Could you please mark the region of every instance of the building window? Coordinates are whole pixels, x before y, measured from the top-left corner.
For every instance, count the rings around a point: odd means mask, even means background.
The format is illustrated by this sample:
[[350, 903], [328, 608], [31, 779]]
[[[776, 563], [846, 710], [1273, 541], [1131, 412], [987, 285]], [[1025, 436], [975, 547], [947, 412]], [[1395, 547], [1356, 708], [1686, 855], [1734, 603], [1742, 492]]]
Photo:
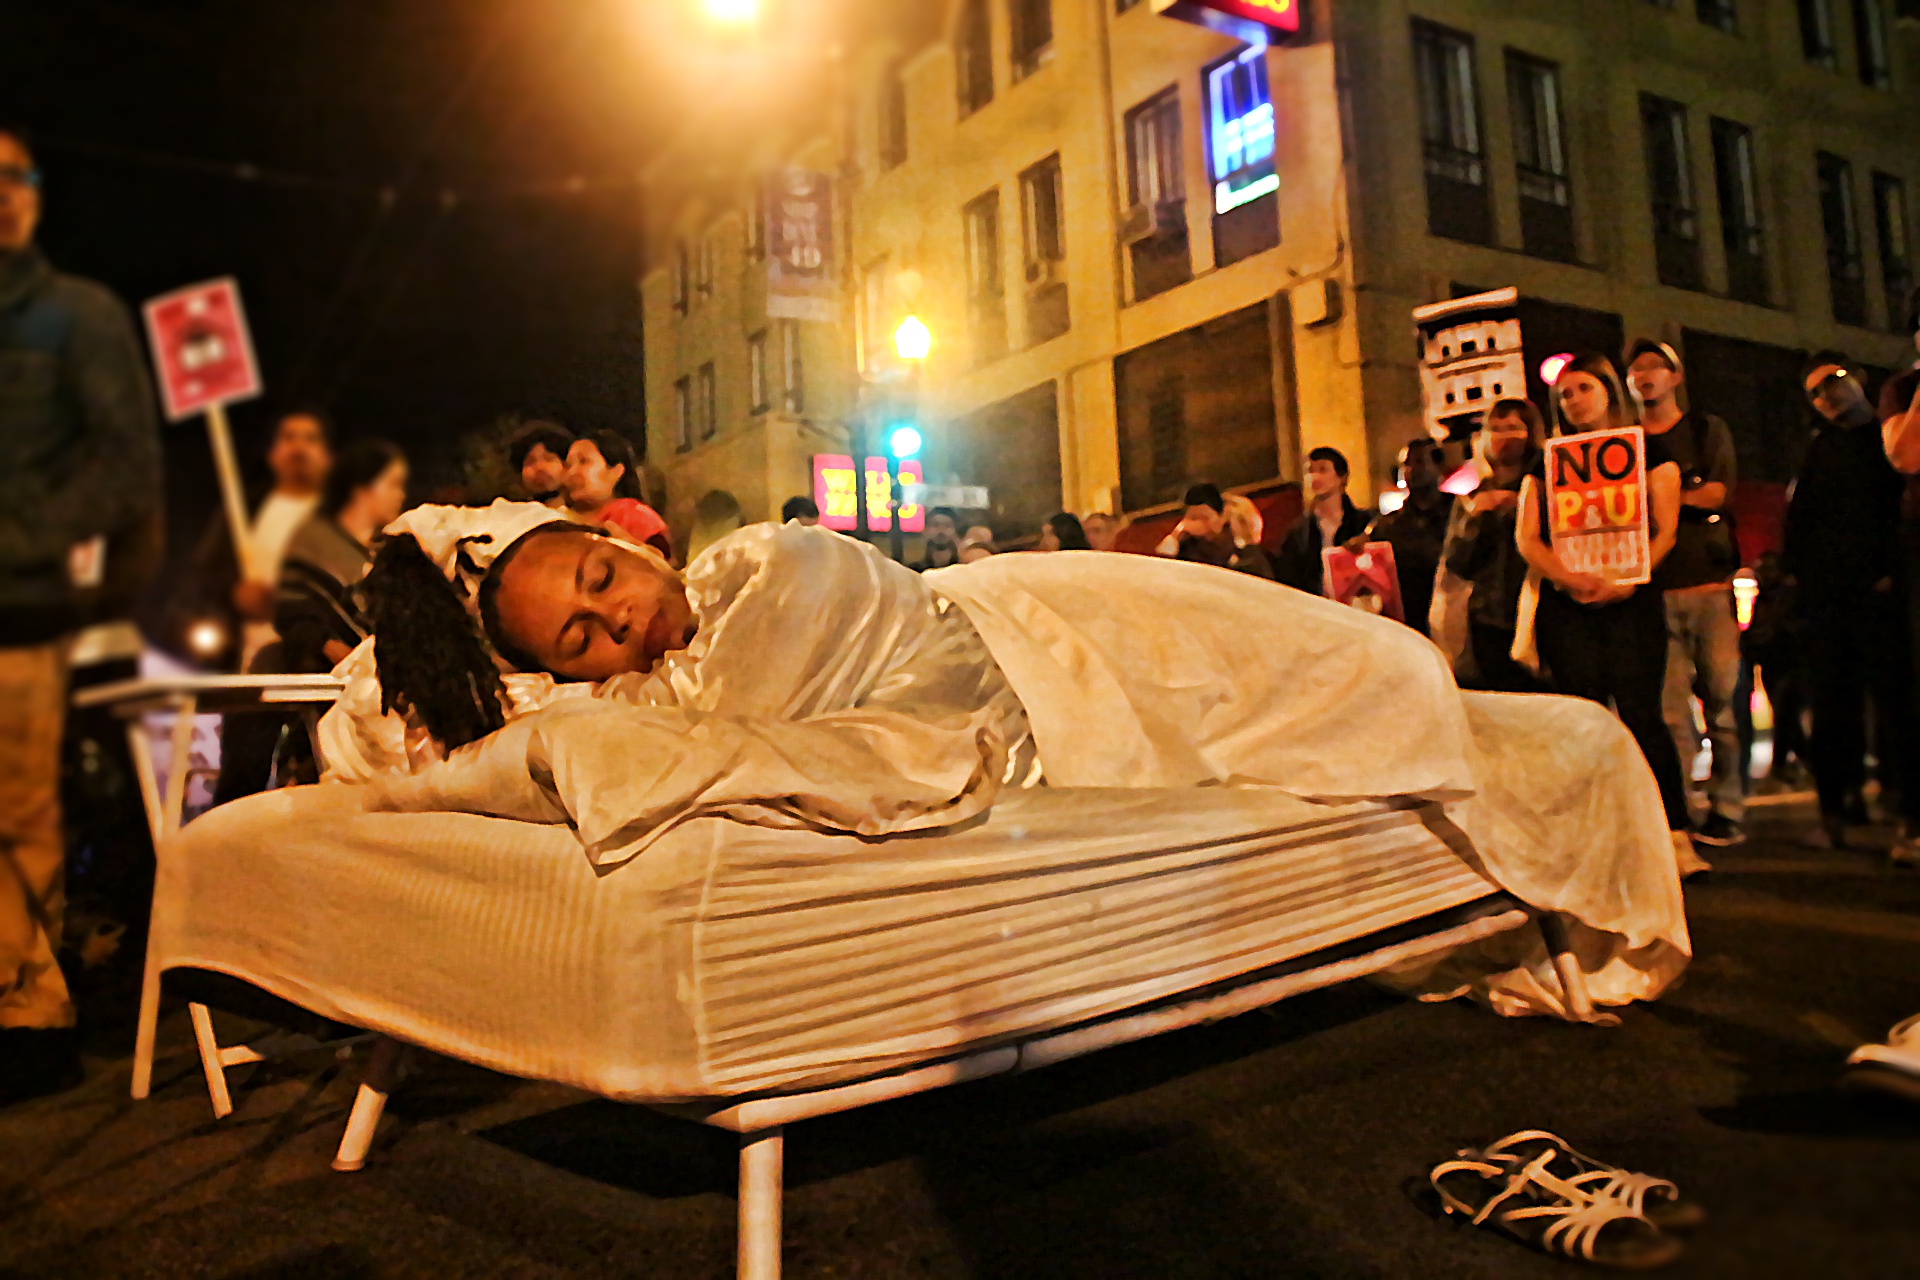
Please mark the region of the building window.
[[1831, 69], [1838, 69], [1837, 52], [1834, 36], [1831, 0], [1798, 0], [1798, 14], [1804, 58], [1809, 62]]
[[690, 268], [688, 247], [683, 239], [674, 244], [671, 271], [672, 303], [675, 309], [683, 313], [688, 309], [690, 286]]
[[1572, 261], [1576, 256], [1570, 185], [1563, 132], [1560, 77], [1557, 65], [1513, 52], [1507, 54], [1507, 73], [1512, 115], [1523, 246], [1528, 254], [1560, 261]]
[[1826, 248], [1833, 317], [1841, 323], [1859, 326], [1866, 325], [1866, 295], [1851, 164], [1842, 158], [1821, 151], [1816, 159], [1821, 212]]
[[768, 334], [764, 329], [751, 335], [748, 340], [748, 357], [750, 412], [754, 414], [765, 414], [770, 409], [770, 396], [768, 358]]
[[887, 322], [891, 313], [886, 301], [889, 276], [887, 257], [883, 256], [866, 266], [861, 276], [857, 318], [860, 337], [860, 349], [863, 369], [871, 374], [886, 368], [892, 357]]
[[1873, 175], [1874, 210], [1888, 327], [1897, 332], [1903, 331], [1909, 319], [1907, 308], [1913, 285], [1908, 219], [1905, 206], [1904, 185], [1898, 177], [1876, 171]]
[[1701, 23], [1727, 33], [1735, 33], [1738, 29], [1737, 0], [1696, 0], [1696, 16]]
[[782, 379], [784, 410], [790, 414], [800, 414], [805, 410], [804, 373], [799, 322], [791, 319], [781, 321], [781, 339], [783, 374]]
[[990, 20], [986, 0], [965, 0], [956, 31], [956, 66], [960, 111], [963, 117], [979, 110], [993, 101], [994, 91]]
[[1066, 333], [1070, 326], [1064, 234], [1062, 167], [1057, 154], [1028, 169], [1020, 175], [1022, 210], [1024, 272], [1027, 284], [1026, 312], [1028, 345], [1037, 345]]
[[1014, 78], [1018, 80], [1030, 75], [1051, 60], [1053, 34], [1051, 0], [1009, 0], [1010, 35]]
[[999, 194], [993, 190], [973, 200], [963, 209], [970, 331], [976, 361], [983, 362], [1005, 353], [1007, 341], [1003, 278], [1001, 260]]
[[764, 185], [757, 179], [750, 182], [744, 205], [745, 235], [745, 250], [750, 261], [757, 261], [764, 259], [766, 252], [766, 202]]
[[1134, 300], [1140, 301], [1192, 280], [1192, 270], [1184, 188], [1184, 167], [1180, 102], [1177, 88], [1158, 95], [1129, 112], [1126, 121], [1130, 213], [1126, 237], [1131, 260]]
[[1116, 0], [1116, 13], [1124, 13], [1136, 7], [1140, 0]]
[[1253, 47], [1208, 71], [1207, 78], [1215, 214], [1223, 214], [1279, 189], [1279, 180], [1275, 166], [1275, 120], [1269, 88], [1265, 48]]
[[1859, 79], [1863, 84], [1876, 89], [1891, 89], [1891, 80], [1887, 25], [1882, 0], [1854, 0], [1853, 7]]
[[1420, 108], [1429, 227], [1432, 234], [1477, 243], [1492, 243], [1493, 229], [1478, 117], [1474, 42], [1470, 36], [1418, 20], [1412, 26]]
[[1710, 121], [1717, 194], [1728, 272], [1728, 296], [1760, 305], [1768, 301], [1763, 227], [1752, 130], [1742, 124], [1717, 117]]
[[677, 451], [684, 452], [692, 450], [694, 437], [694, 420], [691, 380], [682, 376], [674, 383], [676, 440]]
[[702, 441], [712, 439], [717, 430], [717, 399], [716, 370], [713, 362], [707, 362], [698, 368], [696, 387], [699, 434]]
[[703, 299], [711, 296], [714, 285], [715, 263], [715, 249], [714, 236], [710, 233], [700, 236], [694, 249], [693, 264], [693, 287], [696, 297]]
[[906, 91], [901, 62], [897, 59], [889, 63], [882, 76], [878, 96], [878, 149], [882, 169], [892, 169], [904, 163], [908, 157], [907, 112]]
[[1657, 273], [1662, 284], [1695, 290], [1703, 287], [1696, 198], [1693, 184], [1685, 105], [1643, 93], [1641, 107], [1651, 213], [1654, 227]]

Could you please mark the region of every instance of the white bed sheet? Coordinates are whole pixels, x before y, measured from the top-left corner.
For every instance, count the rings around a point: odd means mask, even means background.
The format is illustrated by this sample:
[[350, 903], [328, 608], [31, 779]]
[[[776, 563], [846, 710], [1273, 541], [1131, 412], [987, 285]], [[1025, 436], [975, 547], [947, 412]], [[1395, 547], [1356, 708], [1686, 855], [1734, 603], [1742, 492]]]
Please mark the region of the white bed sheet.
[[229, 972], [320, 1013], [519, 1076], [553, 1079], [626, 1100], [688, 1100], [835, 1083], [1082, 1021], [1244, 973], [1485, 896], [1495, 888], [1430, 829], [1438, 809], [1380, 802], [1322, 806], [1267, 788], [1106, 791], [1058, 788], [1004, 796], [987, 818], [950, 830], [878, 840], [701, 818], [668, 832], [643, 857], [611, 873], [595, 871], [569, 828], [461, 814], [363, 812], [361, 788], [309, 786], [258, 796], [211, 811], [162, 848], [151, 946], [159, 963]]

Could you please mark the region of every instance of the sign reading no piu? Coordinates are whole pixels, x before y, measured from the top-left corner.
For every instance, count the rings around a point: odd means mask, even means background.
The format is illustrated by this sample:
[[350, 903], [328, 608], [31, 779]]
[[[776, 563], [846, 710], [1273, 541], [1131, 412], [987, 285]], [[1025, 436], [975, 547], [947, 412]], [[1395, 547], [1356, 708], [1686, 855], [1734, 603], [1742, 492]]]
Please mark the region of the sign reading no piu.
[[1548, 518], [1553, 546], [1562, 563], [1573, 571], [1593, 574], [1619, 584], [1642, 584], [1651, 580], [1649, 511], [1646, 496], [1645, 436], [1637, 425], [1550, 439], [1546, 456]]

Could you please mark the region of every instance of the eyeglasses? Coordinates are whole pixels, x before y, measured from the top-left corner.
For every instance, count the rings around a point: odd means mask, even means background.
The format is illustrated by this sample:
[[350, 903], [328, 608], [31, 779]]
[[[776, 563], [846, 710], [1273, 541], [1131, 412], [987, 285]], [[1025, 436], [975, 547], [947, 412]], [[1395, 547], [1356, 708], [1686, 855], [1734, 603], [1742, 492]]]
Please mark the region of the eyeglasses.
[[1838, 392], [1849, 383], [1851, 376], [1847, 370], [1841, 369], [1828, 375], [1806, 393], [1810, 402], [1816, 402], [1824, 396]]
[[0, 185], [38, 189], [41, 184], [41, 174], [38, 169], [18, 166], [0, 166]]

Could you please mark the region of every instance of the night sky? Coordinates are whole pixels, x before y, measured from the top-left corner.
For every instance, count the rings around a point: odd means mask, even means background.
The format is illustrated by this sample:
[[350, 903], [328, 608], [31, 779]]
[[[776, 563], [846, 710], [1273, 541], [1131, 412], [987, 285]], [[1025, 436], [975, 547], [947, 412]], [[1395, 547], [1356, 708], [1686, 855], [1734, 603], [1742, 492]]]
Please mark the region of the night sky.
[[[331, 411], [345, 436], [385, 435], [414, 454], [421, 496], [456, 478], [460, 437], [508, 412], [556, 417], [578, 428], [614, 427], [644, 441], [638, 296], [640, 193], [634, 181], [650, 136], [644, 27], [631, 0], [0, 0], [0, 112], [33, 130], [46, 182], [41, 245], [59, 267], [103, 281], [131, 305], [183, 284], [230, 273], [241, 281], [268, 393], [232, 414], [241, 452], [256, 481], [264, 431], [275, 408], [310, 401]], [[167, 429], [170, 548], [177, 557], [215, 511], [215, 485], [198, 419]]]

